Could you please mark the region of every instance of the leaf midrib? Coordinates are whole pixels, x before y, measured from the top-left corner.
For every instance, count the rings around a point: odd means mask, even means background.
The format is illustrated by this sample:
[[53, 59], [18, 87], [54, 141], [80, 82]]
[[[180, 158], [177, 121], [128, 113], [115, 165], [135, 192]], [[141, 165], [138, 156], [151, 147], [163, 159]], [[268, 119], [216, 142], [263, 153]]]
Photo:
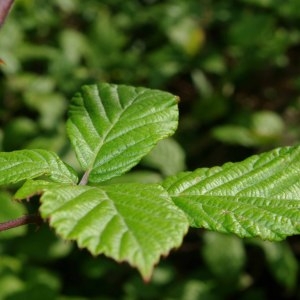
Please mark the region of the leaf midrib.
[[[94, 153], [88, 166], [86, 172], [91, 172], [91, 170], [92, 170], [98, 154], [100, 150], [105, 143], [107, 138], [114, 127], [119, 121], [128, 108], [135, 102], [137, 98], [145, 93], [145, 91], [141, 91], [143, 92], [138, 93], [127, 105], [123, 107], [122, 105], [119, 106], [123, 108], [123, 109], [114, 121], [112, 122], [107, 131], [105, 135], [104, 133], [102, 140], [98, 135], [100, 141], [98, 146], [95, 148]], [[119, 99], [119, 93], [117, 92], [116, 94], [118, 98], [119, 103], [121, 103]], [[108, 120], [109, 120], [108, 115], [107, 117], [106, 108], [105, 111], [105, 115], [106, 115]], [[99, 93], [99, 89], [98, 88], [99, 99], [101, 99], [101, 97]], [[94, 126], [94, 127], [99, 134], [97, 127]], [[88, 114], [87, 109], [86, 112]], [[94, 123], [93, 121], [92, 119], [92, 123]], [[104, 106], [103, 106], [104, 108], [106, 107]]]
[[[283, 166], [275, 166], [270, 168], [271, 172], [272, 171], [276, 170], [276, 172], [264, 173], [268, 175], [264, 177], [260, 181], [257, 179], [250, 184], [249, 184], [244, 188], [240, 189], [237, 193], [233, 194], [229, 194], [223, 191], [223, 194], [221, 194], [222, 191], [217, 190], [227, 185], [231, 185], [235, 182], [241, 185], [241, 178], [236, 177], [231, 180], [225, 181], [220, 184], [205, 191], [205, 193], [193, 193], [193, 189], [197, 189], [197, 185], [199, 185], [200, 181], [195, 182], [197, 184], [189, 185], [178, 193], [173, 193], [173, 196], [182, 195], [202, 195], [225, 196], [237, 196], [235, 197], [244, 196], [252, 197], [256, 198], [256, 196], [247, 195], [243, 195], [244, 190], [251, 190], [251, 187], [255, 186], [258, 182], [262, 183], [285, 169], [290, 167], [291, 164], [294, 163], [295, 157], [289, 158], [287, 165]], [[251, 178], [251, 173], [258, 173], [269, 164], [274, 163], [274, 160], [272, 160], [267, 162], [258, 168], [257, 169], [253, 168], [242, 174], [242, 179], [247, 182], [247, 176]], [[222, 179], [223, 173], [227, 173], [230, 169], [234, 169], [235, 165], [230, 168], [223, 169], [221, 166], [219, 172], [213, 174], [213, 175], [203, 178], [203, 181], [212, 180], [215, 176], [215, 180]], [[169, 191], [177, 187], [179, 183], [184, 182], [184, 178], [191, 176], [193, 172], [188, 172], [184, 177], [180, 178], [173, 183], [168, 188]], [[282, 190], [278, 191], [276, 190], [264, 197], [273, 197], [277, 194], [282, 192]], [[293, 177], [293, 182], [297, 181], [297, 178]], [[280, 159], [279, 155], [276, 159]], [[188, 180], [192, 181], [194, 178]], [[255, 165], [256, 161], [252, 164]], [[229, 187], [227, 190], [230, 191]], [[208, 172], [210, 169], [207, 169]]]

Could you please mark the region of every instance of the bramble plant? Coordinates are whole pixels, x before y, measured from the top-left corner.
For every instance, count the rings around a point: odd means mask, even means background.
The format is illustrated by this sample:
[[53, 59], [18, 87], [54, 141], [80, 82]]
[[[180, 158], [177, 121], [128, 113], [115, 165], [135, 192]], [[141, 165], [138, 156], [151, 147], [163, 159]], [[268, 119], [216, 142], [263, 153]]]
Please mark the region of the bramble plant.
[[253, 156], [239, 163], [228, 163], [220, 167], [204, 168], [167, 177], [160, 184], [124, 183], [111, 183], [109, 180], [125, 173], [138, 163], [161, 140], [173, 134], [178, 125], [178, 97], [166, 92], [128, 86], [102, 83], [97, 85], [84, 86], [73, 98], [70, 105], [67, 132], [83, 172], [80, 181], [74, 169], [66, 164], [53, 152], [39, 149], [33, 150], [22, 150], [0, 153], [0, 184], [7, 185], [26, 180], [15, 194], [15, 200], [29, 199], [35, 195], [39, 195], [41, 204], [39, 210], [40, 216], [27, 216], [0, 224], [0, 229], [4, 230], [32, 222], [47, 221], [61, 238], [76, 241], [79, 247], [87, 248], [93, 255], [104, 254], [118, 261], [126, 261], [138, 269], [145, 280], [149, 280], [154, 266], [162, 255], [167, 255], [172, 248], [179, 247], [189, 227], [203, 228], [225, 233], [233, 233], [241, 237], [259, 237], [267, 240], [278, 241], [300, 232], [300, 146], [278, 148], [270, 152]]

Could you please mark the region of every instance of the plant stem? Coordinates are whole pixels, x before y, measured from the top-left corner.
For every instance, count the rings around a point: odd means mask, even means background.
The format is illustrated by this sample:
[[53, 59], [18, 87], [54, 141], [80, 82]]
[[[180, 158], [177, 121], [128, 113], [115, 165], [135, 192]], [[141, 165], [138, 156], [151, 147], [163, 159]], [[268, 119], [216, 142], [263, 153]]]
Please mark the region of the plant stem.
[[79, 185], [86, 185], [88, 183], [88, 179], [90, 171], [91, 170], [87, 170], [82, 177], [79, 183]]
[[12, 5], [14, 1], [15, 0], [0, 0], [0, 27], [2, 26], [7, 16]]
[[43, 220], [40, 215], [34, 214], [30, 214], [32, 215], [26, 215], [13, 220], [11, 220], [4, 222], [0, 223], [0, 232], [3, 231], [17, 227], [29, 224], [33, 224], [40, 225], [42, 224]]

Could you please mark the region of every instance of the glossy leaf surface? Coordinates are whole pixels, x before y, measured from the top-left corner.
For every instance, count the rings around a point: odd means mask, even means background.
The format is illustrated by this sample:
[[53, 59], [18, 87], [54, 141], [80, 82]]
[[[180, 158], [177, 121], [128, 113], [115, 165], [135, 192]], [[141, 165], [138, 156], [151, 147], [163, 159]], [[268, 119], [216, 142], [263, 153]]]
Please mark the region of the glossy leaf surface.
[[287, 236], [300, 233], [300, 147], [291, 147], [279, 148], [267, 153], [253, 156], [239, 163], [228, 163], [221, 167], [216, 167], [209, 169], [199, 169], [193, 172], [185, 172], [166, 179], [163, 185], [167, 190], [175, 203], [187, 214], [192, 227], [202, 227], [221, 232], [234, 233], [241, 237], [251, 237], [258, 236], [264, 239], [281, 240]]
[[51, 189], [46, 189], [41, 198], [42, 204], [40, 210], [43, 218], [50, 218], [50, 225], [54, 227], [57, 233], [66, 239], [76, 240], [79, 246], [87, 248], [94, 255], [102, 253], [119, 261], [126, 261], [138, 268], [145, 280], [150, 278], [154, 266], [158, 261], [161, 255], [167, 255], [172, 248], [180, 246], [182, 239], [188, 228], [188, 222], [184, 213], [174, 205], [169, 196], [159, 184], [114, 184], [101, 187], [77, 186], [58, 187]]
[[155, 145], [158, 141], [174, 133], [177, 126], [178, 112], [177, 104], [178, 100], [177, 97], [165, 92], [143, 88], [137, 88], [120, 85], [101, 84], [97, 85], [84, 86], [80, 93], [76, 94], [71, 103], [69, 118], [67, 125], [68, 133], [78, 159], [83, 169], [89, 176], [89, 181], [95, 183], [107, 180], [118, 175], [120, 175], [127, 171], [139, 162], [141, 158], [147, 154]]
[[10, 152], [0, 152], [0, 184], [3, 185], [14, 183], [23, 180], [36, 178], [42, 176], [48, 176], [52, 181], [64, 183], [69, 183], [73, 184], [77, 182], [77, 176], [71, 168], [62, 162], [58, 156], [54, 152], [38, 149], [36, 150], [21, 150]]

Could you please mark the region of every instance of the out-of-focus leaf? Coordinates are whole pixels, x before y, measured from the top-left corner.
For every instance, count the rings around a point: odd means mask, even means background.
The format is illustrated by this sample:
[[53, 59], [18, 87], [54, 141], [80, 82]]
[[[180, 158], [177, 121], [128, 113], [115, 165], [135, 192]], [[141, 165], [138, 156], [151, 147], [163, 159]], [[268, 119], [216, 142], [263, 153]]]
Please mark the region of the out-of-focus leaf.
[[207, 231], [204, 235], [204, 244], [202, 250], [205, 262], [208, 266], [211, 272], [222, 280], [225, 281], [236, 281], [242, 270], [244, 266], [246, 261], [246, 257], [244, 248], [242, 240], [235, 236], [222, 234], [215, 232], [211, 232]]
[[102, 184], [121, 183], [128, 183], [132, 182], [141, 183], [158, 183], [162, 182], [163, 178], [159, 173], [151, 171], [132, 171], [130, 172], [113, 178], [105, 182], [101, 183]]
[[192, 78], [195, 85], [195, 86], [199, 92], [204, 98], [211, 97], [213, 90], [212, 86], [208, 79], [205, 75], [201, 70], [194, 70], [192, 74]]
[[212, 131], [213, 136], [217, 139], [223, 142], [230, 144], [236, 144], [246, 146], [252, 146], [256, 144], [256, 141], [249, 129], [246, 128], [241, 126], [229, 125], [222, 125], [224, 126], [215, 127]]
[[185, 169], [185, 155], [183, 150], [177, 142], [173, 139], [169, 138], [170, 139], [165, 139], [160, 141], [152, 151], [146, 156], [142, 159], [142, 164], [150, 167], [159, 169], [162, 173], [162, 174], [166, 176], [173, 175]]
[[181, 47], [187, 54], [192, 56], [198, 53], [204, 43], [205, 39], [205, 33], [203, 29], [199, 25], [196, 21], [195, 21], [190, 18], [185, 18], [187, 19], [182, 19], [178, 22], [172, 26], [168, 32], [169, 37], [171, 41]]
[[283, 120], [279, 116], [279, 115], [271, 111], [259, 111], [251, 115], [249, 122], [248, 127], [243, 126], [239, 125], [226, 125], [215, 127], [212, 132], [213, 136], [219, 140], [228, 143], [232, 144], [236, 144], [246, 146], [258, 146], [272, 144], [278, 142], [283, 134], [284, 126]]
[[283, 132], [284, 128], [284, 124], [282, 120], [283, 119], [279, 117], [279, 115], [273, 112], [269, 111], [261, 111], [254, 114], [253, 113], [252, 124], [251, 129], [255, 135], [262, 139], [265, 138], [263, 139], [271, 140], [280, 137]]
[[285, 287], [290, 291], [296, 287], [297, 283], [297, 277], [299, 270], [296, 258], [287, 242], [276, 243], [272, 242], [257, 240], [253, 243], [258, 245], [264, 250], [268, 266], [272, 274], [277, 280], [281, 284]]
[[66, 58], [68, 62], [73, 65], [77, 65], [82, 57], [87, 51], [88, 50], [87, 46], [88, 42], [85, 38], [83, 34], [77, 31], [69, 29], [68, 29], [66, 30], [65, 30], [61, 33], [60, 40], [64, 54], [65, 60]]
[[39, 112], [40, 116], [39, 121], [40, 124], [43, 129], [50, 130], [56, 127], [59, 120], [65, 112], [66, 108], [66, 103], [64, 98], [60, 94], [50, 93], [46, 94], [42, 93], [26, 93], [26, 101], [30, 107], [34, 109]]
[[35, 122], [28, 118], [20, 117], [21, 118], [16, 118], [14, 119], [5, 126], [4, 131], [3, 146], [6, 151], [10, 151], [14, 150], [19, 149], [31, 138], [35, 136], [37, 133], [37, 126]]

